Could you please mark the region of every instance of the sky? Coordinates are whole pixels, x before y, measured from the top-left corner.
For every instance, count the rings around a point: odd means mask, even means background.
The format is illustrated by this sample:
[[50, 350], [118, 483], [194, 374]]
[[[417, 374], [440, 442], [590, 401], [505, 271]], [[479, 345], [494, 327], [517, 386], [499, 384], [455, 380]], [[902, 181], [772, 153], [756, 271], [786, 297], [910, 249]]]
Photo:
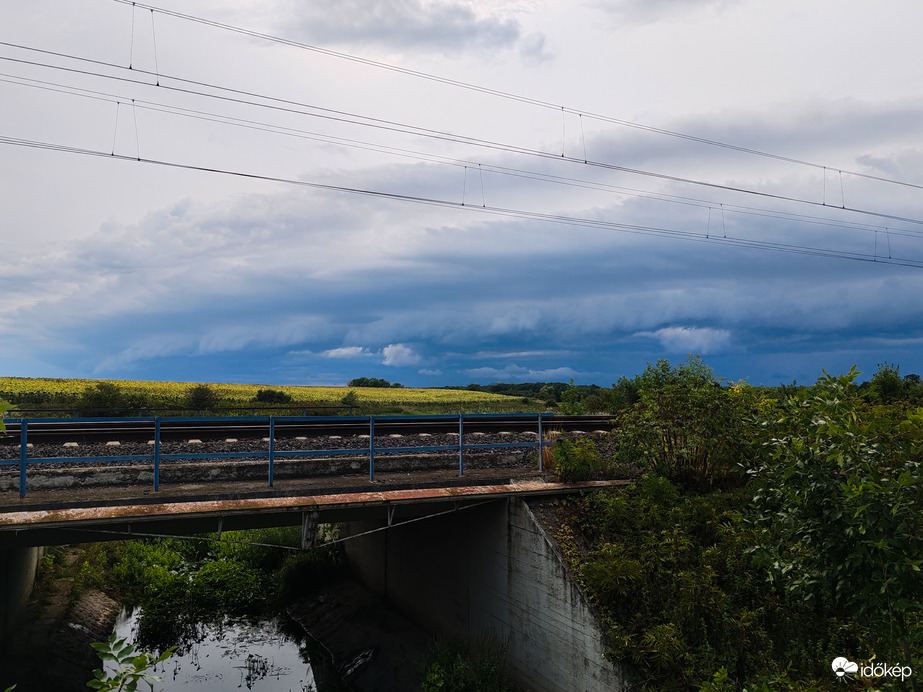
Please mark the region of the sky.
[[534, 381], [610, 384], [664, 357], [674, 364], [698, 353], [720, 378], [760, 385], [807, 382], [857, 366], [868, 378], [884, 362], [923, 374], [923, 72], [918, 47], [923, 5], [916, 0], [774, 0], [311, 0], [152, 0], [152, 5], [114, 0], [0, 0], [0, 375], [337, 386], [357, 377], [380, 377], [412, 387]]

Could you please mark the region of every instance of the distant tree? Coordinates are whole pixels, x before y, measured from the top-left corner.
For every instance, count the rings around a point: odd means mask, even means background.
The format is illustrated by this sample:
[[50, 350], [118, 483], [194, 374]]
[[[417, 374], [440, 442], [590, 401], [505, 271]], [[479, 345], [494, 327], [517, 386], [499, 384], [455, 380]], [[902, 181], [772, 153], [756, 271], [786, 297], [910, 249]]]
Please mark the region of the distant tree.
[[616, 413], [622, 410], [630, 407], [639, 401], [642, 383], [640, 375], [630, 379], [621, 375], [616, 383], [613, 384], [611, 389], [608, 393], [608, 398], [609, 404], [608, 409], [610, 413]]
[[586, 410], [582, 400], [578, 389], [574, 384], [572, 377], [569, 385], [562, 395], [560, 410], [565, 415], [581, 415], [585, 414]]
[[269, 389], [260, 389], [254, 399], [254, 400], [261, 403], [284, 404], [291, 403], [293, 400], [292, 396], [279, 390]]
[[554, 388], [550, 385], [544, 385], [538, 393], [538, 397], [548, 406], [553, 406], [557, 404], [557, 396]]
[[360, 406], [360, 400], [358, 395], [355, 391], [351, 390], [341, 399], [341, 404], [353, 408]]
[[878, 365], [878, 370], [871, 378], [868, 389], [870, 397], [875, 401], [885, 404], [892, 403], [903, 397], [904, 389], [904, 381], [900, 375], [899, 366], [885, 362]]
[[592, 394], [585, 398], [582, 403], [586, 413], [596, 413], [605, 412], [608, 407], [608, 400], [599, 394]]
[[215, 407], [218, 401], [218, 397], [215, 391], [209, 386], [204, 384], [193, 386], [187, 393], [186, 400], [186, 404], [188, 408], [198, 411], [204, 411]]
[[78, 404], [82, 414], [86, 416], [98, 416], [98, 417], [123, 415], [130, 406], [129, 399], [118, 386], [109, 382], [99, 382], [91, 387], [87, 387], [81, 396]]
[[402, 387], [399, 383], [392, 385], [388, 380], [377, 378], [371, 378], [361, 377], [349, 381], [347, 387], [364, 387], [387, 388], [394, 386]]

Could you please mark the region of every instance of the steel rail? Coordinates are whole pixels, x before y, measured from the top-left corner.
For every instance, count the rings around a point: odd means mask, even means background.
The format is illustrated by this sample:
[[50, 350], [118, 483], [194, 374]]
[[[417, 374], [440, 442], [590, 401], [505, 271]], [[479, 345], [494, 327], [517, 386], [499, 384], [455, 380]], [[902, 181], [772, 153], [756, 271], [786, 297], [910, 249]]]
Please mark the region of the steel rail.
[[[274, 438], [345, 436], [368, 434], [368, 417], [255, 416], [251, 417], [204, 418], [199, 417], [151, 418], [11, 419], [5, 420], [7, 435], [0, 438], [0, 444], [18, 444], [23, 422], [27, 422], [29, 441], [34, 444], [74, 442], [78, 443], [148, 441], [155, 439], [155, 421], [160, 420], [160, 437], [161, 441], [245, 439], [267, 438], [271, 419], [274, 427]], [[423, 433], [436, 434], [459, 433], [458, 414], [426, 416], [375, 416], [377, 436], [398, 434], [409, 435]], [[464, 414], [464, 434], [536, 431], [539, 414]], [[607, 429], [611, 427], [613, 418], [605, 415], [591, 416], [563, 416], [542, 413], [541, 417], [545, 428], [565, 431]]]

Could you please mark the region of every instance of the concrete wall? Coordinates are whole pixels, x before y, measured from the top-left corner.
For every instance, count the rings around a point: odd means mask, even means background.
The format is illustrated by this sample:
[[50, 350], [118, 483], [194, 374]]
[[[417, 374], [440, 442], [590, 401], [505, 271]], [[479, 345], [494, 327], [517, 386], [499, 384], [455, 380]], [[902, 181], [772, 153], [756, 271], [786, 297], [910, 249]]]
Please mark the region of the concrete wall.
[[6, 642], [20, 615], [26, 606], [33, 586], [39, 562], [44, 552], [44, 548], [21, 548], [17, 549], [0, 550], [0, 643]]
[[[369, 586], [388, 597], [402, 611], [432, 633], [471, 638], [490, 631], [509, 641], [508, 659], [516, 682], [535, 692], [617, 690], [629, 687], [620, 668], [603, 659], [603, 637], [585, 597], [570, 577], [552, 541], [546, 535], [524, 500], [504, 500], [374, 533], [345, 542], [347, 556], [357, 576]], [[344, 535], [355, 535], [384, 524], [371, 522], [355, 522], [343, 526]]]

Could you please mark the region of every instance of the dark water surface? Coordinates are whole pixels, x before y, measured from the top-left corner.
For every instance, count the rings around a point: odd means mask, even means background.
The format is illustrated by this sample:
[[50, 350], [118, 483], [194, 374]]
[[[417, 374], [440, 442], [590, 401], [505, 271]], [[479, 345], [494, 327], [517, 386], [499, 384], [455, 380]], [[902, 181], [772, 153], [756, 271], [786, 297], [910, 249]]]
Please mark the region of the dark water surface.
[[[184, 653], [176, 653], [155, 671], [164, 679], [154, 687], [165, 692], [200, 690], [211, 692], [234, 691], [244, 689], [259, 692], [340, 692], [346, 689], [339, 681], [336, 672], [317, 645], [298, 625], [284, 618], [229, 619], [219, 625], [201, 625], [197, 642], [190, 644]], [[132, 642], [136, 640], [139, 610], [122, 612], [115, 626], [116, 634]]]

